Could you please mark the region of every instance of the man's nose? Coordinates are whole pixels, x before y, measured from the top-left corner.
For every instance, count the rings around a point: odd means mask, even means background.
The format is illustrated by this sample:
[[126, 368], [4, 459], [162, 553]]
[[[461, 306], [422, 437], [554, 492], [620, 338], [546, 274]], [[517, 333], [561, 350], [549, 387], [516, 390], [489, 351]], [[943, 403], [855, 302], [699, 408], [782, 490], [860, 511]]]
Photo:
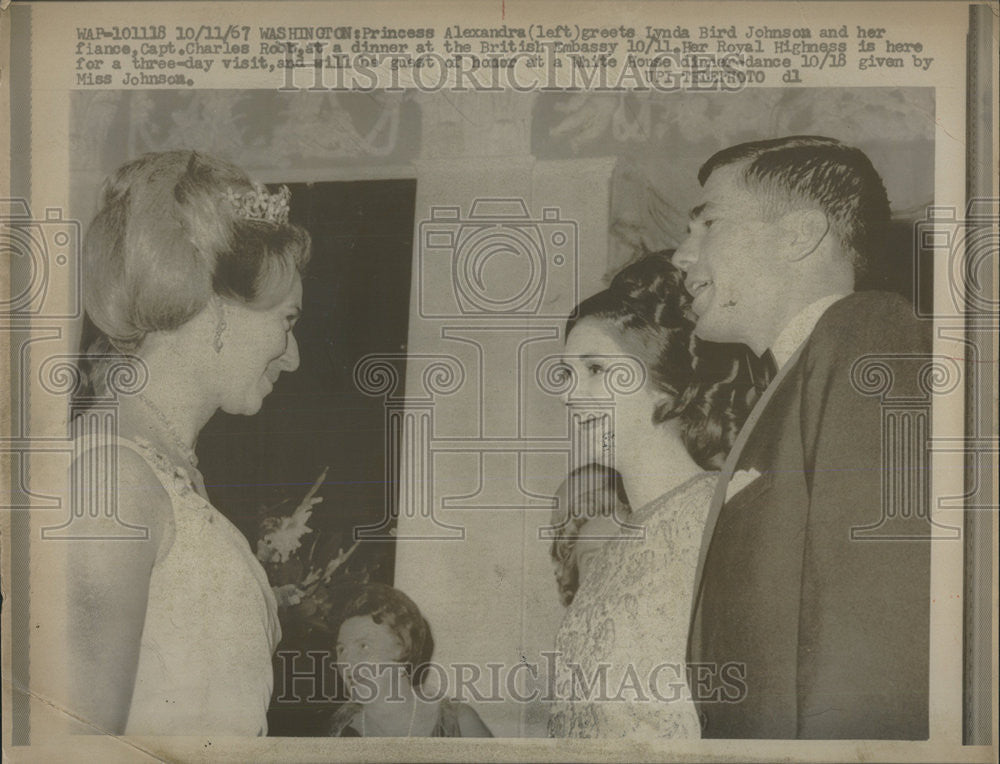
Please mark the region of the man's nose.
[[697, 260], [695, 249], [692, 239], [692, 236], [688, 235], [677, 248], [672, 258], [672, 262], [675, 267], [686, 273]]

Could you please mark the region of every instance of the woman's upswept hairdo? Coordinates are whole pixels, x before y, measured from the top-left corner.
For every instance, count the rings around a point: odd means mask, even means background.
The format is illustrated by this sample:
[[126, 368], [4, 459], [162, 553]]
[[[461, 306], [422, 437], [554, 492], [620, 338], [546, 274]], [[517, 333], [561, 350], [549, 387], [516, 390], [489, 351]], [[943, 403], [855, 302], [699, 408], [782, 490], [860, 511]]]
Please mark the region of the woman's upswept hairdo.
[[122, 351], [135, 350], [149, 332], [175, 330], [201, 311], [213, 294], [254, 307], [268, 307], [280, 300], [296, 272], [301, 272], [310, 257], [310, 236], [304, 229], [286, 222], [244, 216], [226, 195], [254, 192], [254, 186], [246, 173], [231, 163], [193, 151], [150, 153], [123, 165], [105, 183], [98, 211], [85, 236], [83, 248], [84, 277], [83, 286], [84, 305], [91, 320], [112, 348]]
[[655, 424], [677, 419], [684, 444], [694, 460], [704, 469], [719, 469], [748, 413], [751, 388], [741, 367], [746, 351], [737, 345], [700, 342], [693, 335], [694, 323], [689, 296], [684, 287], [684, 274], [671, 263], [672, 249], [643, 255], [616, 274], [608, 288], [584, 300], [566, 326], [566, 337], [577, 323], [585, 319], [598, 319], [614, 329], [625, 347], [645, 364], [648, 384], [665, 395], [651, 414]]
[[398, 661], [404, 665], [414, 687], [419, 687], [426, 675], [434, 647], [430, 626], [415, 603], [399, 589], [384, 584], [372, 583], [362, 586], [359, 592], [346, 603], [340, 614], [339, 624], [353, 617], [371, 617], [376, 624], [384, 624], [393, 632], [403, 648]]

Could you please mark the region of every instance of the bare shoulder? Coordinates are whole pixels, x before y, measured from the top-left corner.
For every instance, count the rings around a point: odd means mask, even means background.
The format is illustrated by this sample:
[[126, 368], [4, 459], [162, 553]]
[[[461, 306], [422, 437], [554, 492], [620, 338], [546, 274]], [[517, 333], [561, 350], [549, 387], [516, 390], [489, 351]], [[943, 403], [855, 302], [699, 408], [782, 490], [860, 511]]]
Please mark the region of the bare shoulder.
[[[110, 527], [120, 521], [136, 526], [148, 528], [150, 539], [157, 549], [163, 540], [172, 538], [173, 526], [172, 501], [156, 473], [141, 455], [131, 448], [120, 445], [105, 445], [85, 450], [70, 465], [70, 484], [78, 510], [88, 511], [95, 522], [106, 524]], [[117, 512], [109, 512], [112, 499]]]

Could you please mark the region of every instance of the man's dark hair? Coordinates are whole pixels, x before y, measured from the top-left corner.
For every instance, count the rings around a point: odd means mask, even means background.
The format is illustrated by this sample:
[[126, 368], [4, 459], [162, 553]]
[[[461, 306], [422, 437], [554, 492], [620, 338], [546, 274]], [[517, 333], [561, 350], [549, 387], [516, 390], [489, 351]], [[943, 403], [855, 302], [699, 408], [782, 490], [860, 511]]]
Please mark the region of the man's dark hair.
[[879, 257], [885, 245], [890, 212], [888, 199], [882, 179], [864, 152], [833, 139], [819, 136], [790, 136], [781, 138], [743, 143], [718, 151], [701, 167], [698, 177], [702, 186], [714, 171], [721, 167], [746, 162], [741, 178], [749, 188], [764, 192], [763, 202], [768, 214], [779, 214], [804, 202], [815, 204], [826, 215], [832, 230], [851, 259], [856, 279], [863, 275], [874, 258]]

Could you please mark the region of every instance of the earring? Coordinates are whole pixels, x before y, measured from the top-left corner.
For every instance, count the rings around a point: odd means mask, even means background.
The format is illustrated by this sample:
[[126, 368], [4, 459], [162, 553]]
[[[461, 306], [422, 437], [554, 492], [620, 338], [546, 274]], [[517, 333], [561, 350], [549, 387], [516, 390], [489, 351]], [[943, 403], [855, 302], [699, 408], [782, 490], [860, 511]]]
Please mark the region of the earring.
[[213, 348], [217, 354], [221, 352], [223, 345], [222, 335], [227, 326], [227, 324], [221, 303], [218, 307], [218, 321], [215, 330], [213, 342]]

